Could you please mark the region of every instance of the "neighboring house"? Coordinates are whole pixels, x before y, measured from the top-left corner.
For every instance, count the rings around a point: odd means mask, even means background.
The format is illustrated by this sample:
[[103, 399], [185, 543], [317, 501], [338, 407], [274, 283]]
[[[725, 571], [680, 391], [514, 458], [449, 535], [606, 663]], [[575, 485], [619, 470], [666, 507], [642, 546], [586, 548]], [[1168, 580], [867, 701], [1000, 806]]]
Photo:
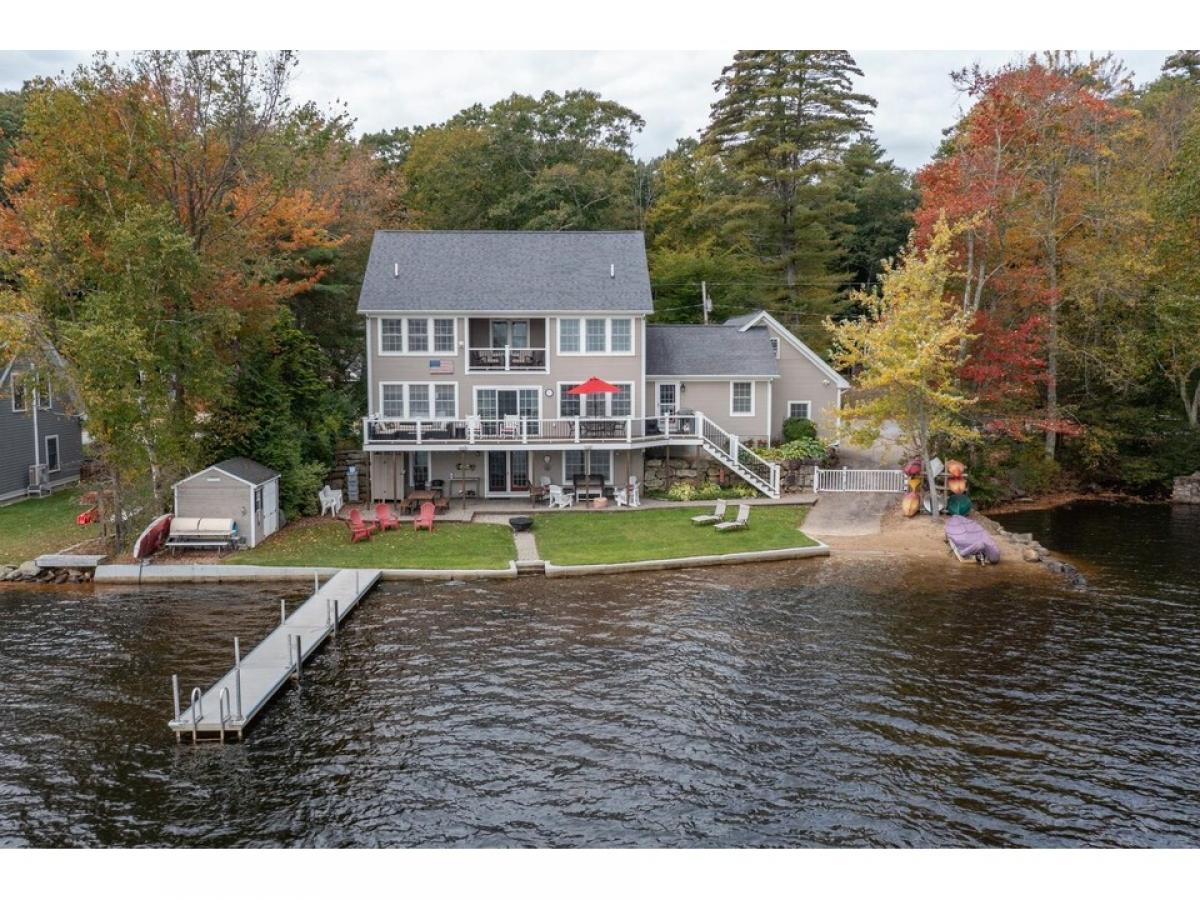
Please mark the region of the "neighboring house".
[[32, 364], [22, 359], [7, 361], [0, 371], [0, 503], [78, 481], [82, 460], [82, 426], [80, 417], [69, 410], [63, 391]]
[[[451, 496], [503, 497], [520, 495], [542, 480], [567, 485], [586, 471], [615, 486], [644, 475], [644, 454], [669, 448], [708, 454], [766, 494], [778, 496], [778, 470], [743, 445], [748, 441], [777, 442], [789, 408], [815, 418], [823, 433], [831, 433], [844, 380], [770, 316], [759, 312], [741, 322], [707, 326], [647, 325], [653, 306], [643, 236], [640, 232], [463, 232], [379, 231], [374, 239], [357, 310], [366, 318], [369, 414], [363, 425], [364, 450], [370, 454], [373, 499], [396, 499], [417, 488], [441, 487]], [[618, 387], [619, 393], [577, 397], [568, 391], [593, 376]]]

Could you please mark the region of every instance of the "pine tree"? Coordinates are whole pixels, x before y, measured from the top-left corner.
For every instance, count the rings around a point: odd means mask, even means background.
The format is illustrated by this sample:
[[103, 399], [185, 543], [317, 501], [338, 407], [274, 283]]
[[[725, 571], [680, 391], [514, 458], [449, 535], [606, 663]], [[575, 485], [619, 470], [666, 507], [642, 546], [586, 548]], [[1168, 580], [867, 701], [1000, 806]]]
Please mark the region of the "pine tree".
[[876, 101], [853, 89], [853, 78], [863, 74], [846, 51], [739, 51], [713, 85], [721, 95], [713, 105], [704, 140], [720, 157], [740, 187], [736, 195], [724, 198], [724, 216], [753, 236], [757, 252], [779, 279], [779, 286], [766, 297], [767, 305], [783, 312], [829, 312], [847, 273], [838, 271], [840, 250], [833, 236], [836, 224], [849, 210], [827, 177], [851, 140], [869, 129], [866, 118]]

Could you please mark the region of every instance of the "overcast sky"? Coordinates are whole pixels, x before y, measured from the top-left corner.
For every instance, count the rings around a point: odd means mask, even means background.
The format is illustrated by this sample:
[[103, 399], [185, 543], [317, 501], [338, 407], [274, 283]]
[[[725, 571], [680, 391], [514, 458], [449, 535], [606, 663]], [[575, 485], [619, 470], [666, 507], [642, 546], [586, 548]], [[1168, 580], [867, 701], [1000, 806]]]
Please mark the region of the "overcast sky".
[[[670, 148], [678, 138], [695, 134], [704, 124], [713, 98], [712, 82], [732, 56], [732, 51], [609, 51], [579, 52], [373, 51], [355, 52], [301, 51], [300, 70], [293, 89], [294, 98], [324, 105], [340, 100], [347, 102], [361, 132], [440, 121], [476, 101], [488, 104], [514, 92], [530, 93], [586, 87], [633, 109], [647, 121], [636, 141], [636, 155], [649, 158]], [[954, 122], [965, 100], [951, 86], [950, 71], [978, 62], [990, 68], [1027, 55], [1027, 51], [851, 51], [864, 73], [861, 88], [879, 101], [873, 120], [876, 137], [898, 163], [912, 170], [926, 162], [940, 140], [942, 130]], [[0, 51], [0, 89], [18, 88], [29, 77], [56, 74], [87, 58], [86, 52]], [[1168, 51], [1117, 51], [1141, 83], [1157, 76]]]

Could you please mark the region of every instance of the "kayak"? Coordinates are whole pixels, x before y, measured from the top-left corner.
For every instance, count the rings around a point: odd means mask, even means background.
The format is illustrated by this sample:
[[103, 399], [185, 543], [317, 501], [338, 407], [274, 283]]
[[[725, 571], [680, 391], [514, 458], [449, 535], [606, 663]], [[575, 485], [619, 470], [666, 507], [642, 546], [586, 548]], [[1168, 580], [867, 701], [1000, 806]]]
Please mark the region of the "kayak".
[[955, 555], [962, 561], [974, 559], [981, 563], [997, 563], [1000, 558], [999, 549], [994, 540], [978, 522], [962, 516], [955, 515], [950, 517], [945, 526], [945, 537]]
[[162, 548], [170, 533], [170, 525], [173, 518], [171, 514], [164, 514], [153, 520], [142, 533], [134, 544], [133, 553], [134, 557], [140, 559], [147, 558]]

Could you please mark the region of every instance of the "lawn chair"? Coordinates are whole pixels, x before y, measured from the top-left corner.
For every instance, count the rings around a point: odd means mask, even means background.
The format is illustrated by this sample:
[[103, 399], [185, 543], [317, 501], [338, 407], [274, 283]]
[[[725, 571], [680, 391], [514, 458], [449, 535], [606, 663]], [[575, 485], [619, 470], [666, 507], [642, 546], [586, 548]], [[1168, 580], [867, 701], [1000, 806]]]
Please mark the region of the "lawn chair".
[[691, 522], [695, 525], [709, 525], [723, 522], [726, 514], [727, 504], [725, 498], [721, 498], [717, 500], [712, 514], [704, 514], [691, 517]]
[[630, 476], [628, 490], [628, 502], [630, 506], [635, 508], [640, 507], [640, 485], [637, 476]]
[[717, 531], [730, 531], [748, 528], [748, 522], [750, 511], [750, 505], [742, 503], [738, 505], [738, 512], [735, 520], [727, 522], [719, 522], [714, 526]]
[[575, 500], [575, 496], [572, 492], [566, 491], [560, 486], [552, 484], [548, 486], [549, 498], [549, 508], [566, 509], [574, 505]]
[[472, 441], [483, 434], [483, 424], [481, 415], [470, 415], [466, 417], [467, 438]]
[[512, 438], [516, 438], [520, 436], [521, 426], [521, 418], [517, 415], [505, 415], [499, 429], [501, 437]]
[[385, 503], [380, 503], [375, 506], [376, 521], [380, 531], [385, 531], [391, 529], [398, 529], [401, 525], [399, 519], [395, 517]]
[[421, 504], [420, 510], [418, 515], [413, 522], [414, 530], [419, 530], [424, 529], [432, 532], [434, 529], [435, 507], [433, 502], [427, 501]]
[[343, 497], [343, 492], [339, 489], [336, 490], [325, 484], [318, 493], [321, 509], [321, 517], [328, 511], [335, 519], [344, 504]]
[[375, 524], [367, 523], [362, 517], [361, 512], [357, 509], [352, 509], [347, 523], [351, 533], [351, 543], [355, 543], [363, 540], [369, 540], [371, 535], [378, 529]]

